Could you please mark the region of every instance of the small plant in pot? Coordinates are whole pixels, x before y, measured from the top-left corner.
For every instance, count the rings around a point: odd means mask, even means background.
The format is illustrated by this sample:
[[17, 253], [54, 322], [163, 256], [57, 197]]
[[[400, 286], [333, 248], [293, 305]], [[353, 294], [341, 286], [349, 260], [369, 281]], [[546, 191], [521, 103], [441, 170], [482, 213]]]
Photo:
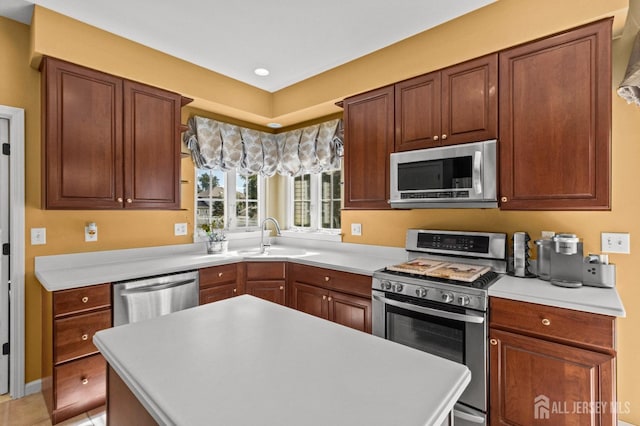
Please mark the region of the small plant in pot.
[[222, 219], [218, 218], [214, 218], [208, 223], [202, 224], [200, 227], [202, 231], [206, 236], [207, 240], [206, 243], [207, 249], [207, 253], [212, 254], [226, 252], [228, 247], [227, 235], [224, 229], [224, 224]]

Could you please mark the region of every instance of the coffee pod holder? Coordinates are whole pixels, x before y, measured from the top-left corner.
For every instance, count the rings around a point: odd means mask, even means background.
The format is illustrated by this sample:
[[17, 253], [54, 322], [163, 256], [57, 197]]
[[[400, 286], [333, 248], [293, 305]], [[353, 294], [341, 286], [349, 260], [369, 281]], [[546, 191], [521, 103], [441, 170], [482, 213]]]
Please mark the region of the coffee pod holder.
[[607, 255], [591, 255], [584, 257], [582, 285], [588, 286], [606, 288], [611, 288], [615, 287], [616, 281], [616, 268], [615, 264], [609, 264], [607, 259], [602, 257]]

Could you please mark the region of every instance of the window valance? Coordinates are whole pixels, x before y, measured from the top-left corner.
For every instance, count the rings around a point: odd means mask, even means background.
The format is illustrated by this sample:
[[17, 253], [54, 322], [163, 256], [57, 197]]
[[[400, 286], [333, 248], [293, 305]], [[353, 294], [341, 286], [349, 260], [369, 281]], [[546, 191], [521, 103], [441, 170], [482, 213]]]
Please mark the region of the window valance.
[[634, 103], [640, 107], [640, 31], [636, 36], [625, 75], [624, 79], [621, 83], [617, 91], [618, 95], [627, 101], [627, 103]]
[[343, 137], [342, 120], [336, 119], [307, 127], [277, 134], [272, 134], [242, 127], [199, 116], [194, 116], [188, 120], [188, 129], [182, 137], [190, 151], [194, 162], [198, 168], [225, 170], [236, 169], [240, 174], [247, 175], [260, 174], [264, 176], [273, 176], [276, 172], [282, 175], [295, 176], [306, 173], [316, 173], [339, 168], [343, 150]]

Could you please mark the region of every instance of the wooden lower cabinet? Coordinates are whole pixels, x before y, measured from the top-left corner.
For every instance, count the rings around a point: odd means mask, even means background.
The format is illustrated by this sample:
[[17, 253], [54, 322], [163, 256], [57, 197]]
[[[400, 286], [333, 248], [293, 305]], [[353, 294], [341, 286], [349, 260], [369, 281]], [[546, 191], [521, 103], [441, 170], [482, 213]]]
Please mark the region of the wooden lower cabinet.
[[241, 285], [243, 280], [244, 268], [242, 263], [235, 263], [231, 264], [199, 269], [199, 304], [201, 305], [214, 302], [236, 296], [243, 293]]
[[286, 270], [287, 266], [286, 262], [245, 262], [246, 272], [245, 293], [282, 305], [286, 305]]
[[106, 362], [93, 343], [93, 336], [97, 331], [111, 327], [112, 322], [111, 301], [111, 283], [52, 292], [43, 290], [42, 321], [43, 326], [42, 367], [43, 374], [42, 385], [43, 396], [53, 424], [63, 421], [105, 404], [106, 398]]
[[371, 334], [371, 278], [366, 276], [297, 264], [291, 264], [289, 280], [290, 288], [290, 301], [289, 306], [297, 310], [350, 327]]
[[[590, 425], [613, 426], [617, 424], [616, 411], [616, 369], [614, 345], [611, 337], [614, 333], [612, 317], [501, 299], [492, 298], [491, 302], [490, 343], [490, 425]], [[608, 330], [601, 326], [607, 322], [612, 325]]]

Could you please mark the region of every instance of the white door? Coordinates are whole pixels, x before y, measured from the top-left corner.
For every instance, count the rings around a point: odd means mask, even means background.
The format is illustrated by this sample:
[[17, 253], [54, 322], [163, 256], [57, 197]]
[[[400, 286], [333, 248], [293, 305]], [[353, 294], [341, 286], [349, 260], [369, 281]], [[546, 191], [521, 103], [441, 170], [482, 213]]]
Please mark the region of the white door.
[[[9, 345], [9, 293], [10, 289], [9, 276], [9, 255], [0, 255], [0, 394], [4, 394], [8, 392], [9, 379], [9, 355], [4, 353], [4, 347]], [[2, 154], [0, 157], [0, 242], [3, 246], [9, 242], [9, 163], [7, 155]], [[0, 144], [9, 144], [9, 120], [5, 118], [0, 118]]]

